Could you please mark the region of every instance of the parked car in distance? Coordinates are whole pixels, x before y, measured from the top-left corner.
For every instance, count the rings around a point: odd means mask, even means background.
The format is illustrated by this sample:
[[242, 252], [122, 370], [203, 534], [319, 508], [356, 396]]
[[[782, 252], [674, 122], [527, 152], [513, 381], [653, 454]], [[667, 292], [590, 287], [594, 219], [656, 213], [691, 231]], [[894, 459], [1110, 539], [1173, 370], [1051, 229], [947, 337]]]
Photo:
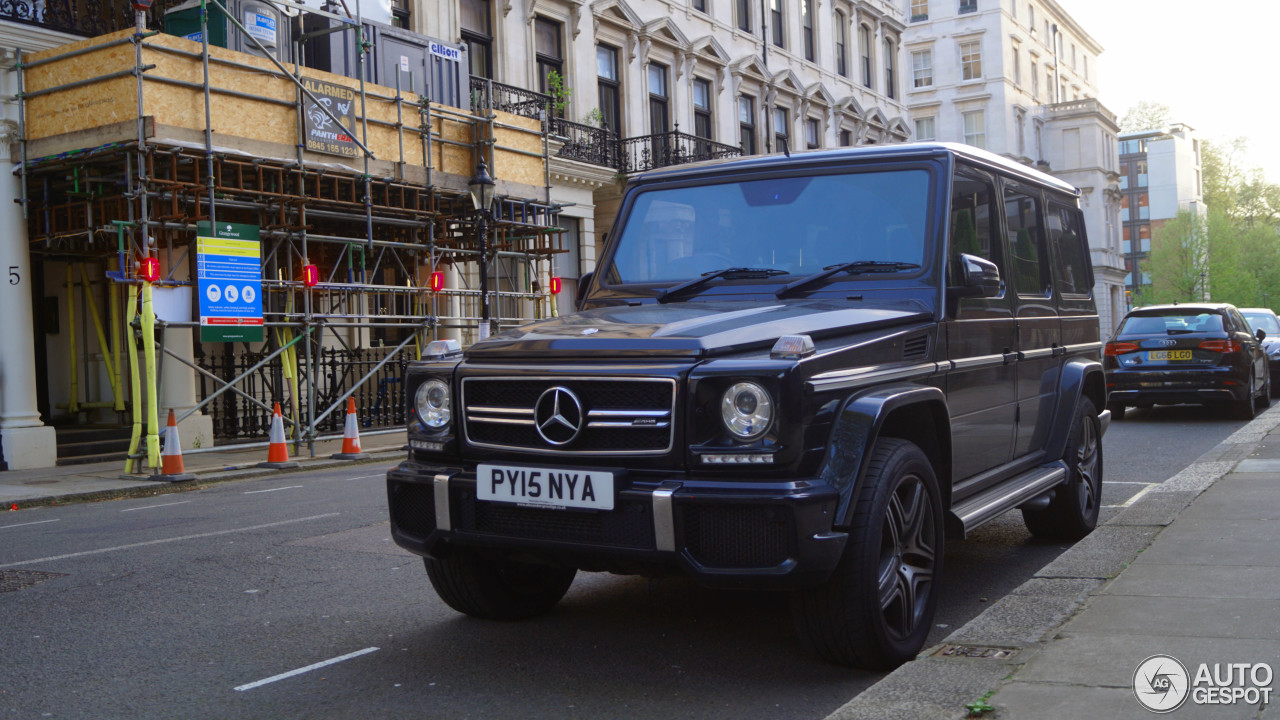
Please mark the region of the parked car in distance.
[[1263, 347], [1269, 362], [1271, 382], [1271, 397], [1280, 397], [1280, 384], [1276, 384], [1280, 377], [1280, 319], [1275, 312], [1268, 308], [1241, 308], [1241, 312], [1254, 332], [1261, 330], [1266, 334], [1262, 341]]
[[1239, 310], [1231, 304], [1194, 303], [1142, 307], [1129, 312], [1104, 350], [1104, 366], [1108, 391], [1108, 406], [1114, 419], [1123, 418], [1127, 407], [1146, 408], [1156, 404], [1194, 403], [1230, 407], [1238, 418], [1251, 419], [1259, 406], [1269, 406], [1271, 394], [1270, 372], [1262, 344], [1266, 332], [1252, 329]]
[[[398, 545], [424, 557], [429, 582], [447, 605], [474, 618], [513, 620], [549, 612], [581, 571], [655, 576], [683, 574], [708, 587], [787, 590], [797, 635], [813, 653], [832, 662], [884, 671], [917, 656], [934, 624], [947, 537], [960, 538], [1008, 511], [1019, 510], [1031, 534], [1058, 542], [1077, 541], [1095, 528], [1101, 504], [1105, 391], [1093, 274], [1078, 189], [1033, 169], [972, 147], [930, 143], [851, 148], [682, 166], [632, 177], [596, 270], [580, 282], [576, 312], [505, 330], [462, 351], [456, 339], [435, 339], [405, 373], [409, 456], [387, 475], [391, 535]], [[496, 630], [476, 626], [476, 641]]]

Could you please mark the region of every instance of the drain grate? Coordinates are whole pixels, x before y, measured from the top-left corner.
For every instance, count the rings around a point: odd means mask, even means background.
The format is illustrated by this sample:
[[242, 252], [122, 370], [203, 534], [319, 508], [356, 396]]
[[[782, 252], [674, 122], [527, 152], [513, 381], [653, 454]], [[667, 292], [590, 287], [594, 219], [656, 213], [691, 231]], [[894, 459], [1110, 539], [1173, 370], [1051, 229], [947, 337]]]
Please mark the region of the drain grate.
[[933, 654], [937, 657], [958, 657], [1001, 660], [1010, 658], [1018, 653], [1018, 649], [1012, 648], [959, 645], [952, 644], [943, 647]]
[[50, 579], [67, 576], [63, 573], [58, 573], [23, 570], [0, 570], [0, 592], [10, 592], [33, 586]]

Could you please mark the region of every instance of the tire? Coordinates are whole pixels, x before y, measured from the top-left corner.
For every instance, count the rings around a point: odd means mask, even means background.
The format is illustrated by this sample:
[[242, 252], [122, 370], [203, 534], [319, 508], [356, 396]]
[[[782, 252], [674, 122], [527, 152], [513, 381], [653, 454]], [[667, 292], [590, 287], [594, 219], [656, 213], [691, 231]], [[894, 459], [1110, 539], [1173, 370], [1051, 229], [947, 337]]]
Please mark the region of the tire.
[[812, 653], [828, 661], [868, 670], [890, 670], [917, 656], [932, 628], [944, 555], [944, 515], [937, 480], [929, 460], [916, 444], [896, 438], [883, 438], [877, 441], [863, 482], [857, 491], [847, 546], [833, 576], [822, 586], [795, 592], [791, 598], [792, 617], [801, 642]]
[[569, 588], [577, 572], [576, 568], [567, 568], [523, 562], [464, 548], [459, 548], [443, 559], [424, 558], [425, 567], [431, 583], [440, 598], [454, 610], [478, 618], [497, 620], [514, 620], [530, 618], [546, 613], [559, 602]]
[[1026, 508], [1022, 510], [1024, 524], [1034, 537], [1057, 542], [1075, 542], [1088, 535], [1096, 526], [1100, 511], [1103, 468], [1103, 457], [1099, 423], [1092, 401], [1083, 395], [1077, 403], [1070, 433], [1063, 457], [1067, 470], [1067, 481], [1057, 487], [1048, 507], [1037, 510]]
[[1280, 385], [1277, 386], [1276, 377], [1269, 372], [1268, 377], [1268, 384], [1270, 391], [1270, 397], [1275, 398], [1280, 397]]
[[1126, 412], [1126, 406], [1121, 404], [1116, 404], [1108, 403], [1106, 407], [1112, 414], [1112, 420], [1118, 421], [1124, 419]]
[[1270, 407], [1272, 403], [1272, 382], [1269, 373], [1268, 373], [1264, 382], [1264, 386], [1258, 397], [1257, 406], [1260, 409], [1265, 409]]
[[1250, 421], [1256, 416], [1256, 391], [1255, 380], [1251, 373], [1245, 399], [1236, 401], [1231, 405], [1232, 413], [1236, 419]]

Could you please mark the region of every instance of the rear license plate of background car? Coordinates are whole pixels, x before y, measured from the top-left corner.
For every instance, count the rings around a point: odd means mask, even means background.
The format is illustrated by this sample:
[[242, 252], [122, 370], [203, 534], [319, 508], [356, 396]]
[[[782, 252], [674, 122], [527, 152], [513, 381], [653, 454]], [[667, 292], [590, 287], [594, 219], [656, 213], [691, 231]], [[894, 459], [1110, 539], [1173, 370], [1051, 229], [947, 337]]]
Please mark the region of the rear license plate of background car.
[[477, 498], [481, 500], [553, 508], [573, 508], [603, 510], [612, 510], [614, 506], [614, 473], [599, 470], [569, 469], [481, 464], [477, 468]]
[[1170, 351], [1148, 351], [1148, 360], [1153, 362], [1160, 361], [1192, 360], [1192, 350], [1172, 350]]

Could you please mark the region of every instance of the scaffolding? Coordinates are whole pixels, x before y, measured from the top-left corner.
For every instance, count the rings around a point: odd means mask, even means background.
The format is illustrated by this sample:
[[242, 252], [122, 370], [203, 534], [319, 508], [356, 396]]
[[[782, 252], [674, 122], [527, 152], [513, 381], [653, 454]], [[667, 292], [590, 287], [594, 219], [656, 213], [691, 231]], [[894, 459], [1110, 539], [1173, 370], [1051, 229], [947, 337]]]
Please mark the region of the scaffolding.
[[[159, 467], [157, 399], [164, 362], [188, 364], [199, 379], [199, 402], [182, 416], [204, 411], [214, 416], [215, 441], [240, 442], [265, 437], [273, 402], [281, 401], [297, 452], [341, 431], [341, 417], [333, 412], [354, 394], [367, 429], [403, 427], [405, 409], [397, 379], [428, 340], [451, 337], [466, 343], [477, 338], [481, 301], [471, 284], [481, 261], [491, 268], [490, 293], [498, 326], [556, 314], [555, 300], [548, 292], [551, 255], [564, 251], [557, 207], [551, 202], [546, 123], [493, 109], [492, 101], [467, 109], [444, 106], [412, 93], [364, 83], [368, 47], [360, 35], [361, 19], [328, 14], [351, 39], [361, 64], [357, 80], [278, 62], [260, 45], [264, 58], [209, 46], [208, 8], [202, 6], [201, 42], [146, 31], [140, 14], [137, 27], [18, 59], [22, 203], [32, 255], [46, 262], [65, 262], [71, 371], [70, 400], [59, 408], [72, 415], [96, 410], [132, 418], [133, 433], [126, 472], [140, 459]], [[196, 285], [196, 235], [200, 223], [257, 225], [260, 233], [264, 343], [203, 344], [188, 358], [164, 342], [178, 333], [196, 334], [198, 320], [155, 318], [156, 292]], [[80, 401], [75, 309], [77, 288], [89, 308], [112, 399]], [[486, 163], [500, 183], [491, 218], [490, 257], [479, 258], [478, 218], [466, 190], [466, 179], [479, 162]], [[310, 151], [304, 141], [306, 110], [323, 112], [359, 151], [357, 157], [336, 158]], [[355, 111], [340, 114], [316, 97], [316, 82], [350, 89]], [[162, 279], [144, 282], [139, 264], [148, 257], [160, 260]], [[447, 271], [451, 287], [432, 293], [431, 273]], [[302, 281], [303, 267], [319, 267], [321, 280], [311, 288]], [[217, 0], [207, 0], [225, 13], [247, 38], [258, 43]], [[96, 298], [100, 292], [110, 313], [103, 323]], [[127, 375], [121, 345], [129, 352]]]

